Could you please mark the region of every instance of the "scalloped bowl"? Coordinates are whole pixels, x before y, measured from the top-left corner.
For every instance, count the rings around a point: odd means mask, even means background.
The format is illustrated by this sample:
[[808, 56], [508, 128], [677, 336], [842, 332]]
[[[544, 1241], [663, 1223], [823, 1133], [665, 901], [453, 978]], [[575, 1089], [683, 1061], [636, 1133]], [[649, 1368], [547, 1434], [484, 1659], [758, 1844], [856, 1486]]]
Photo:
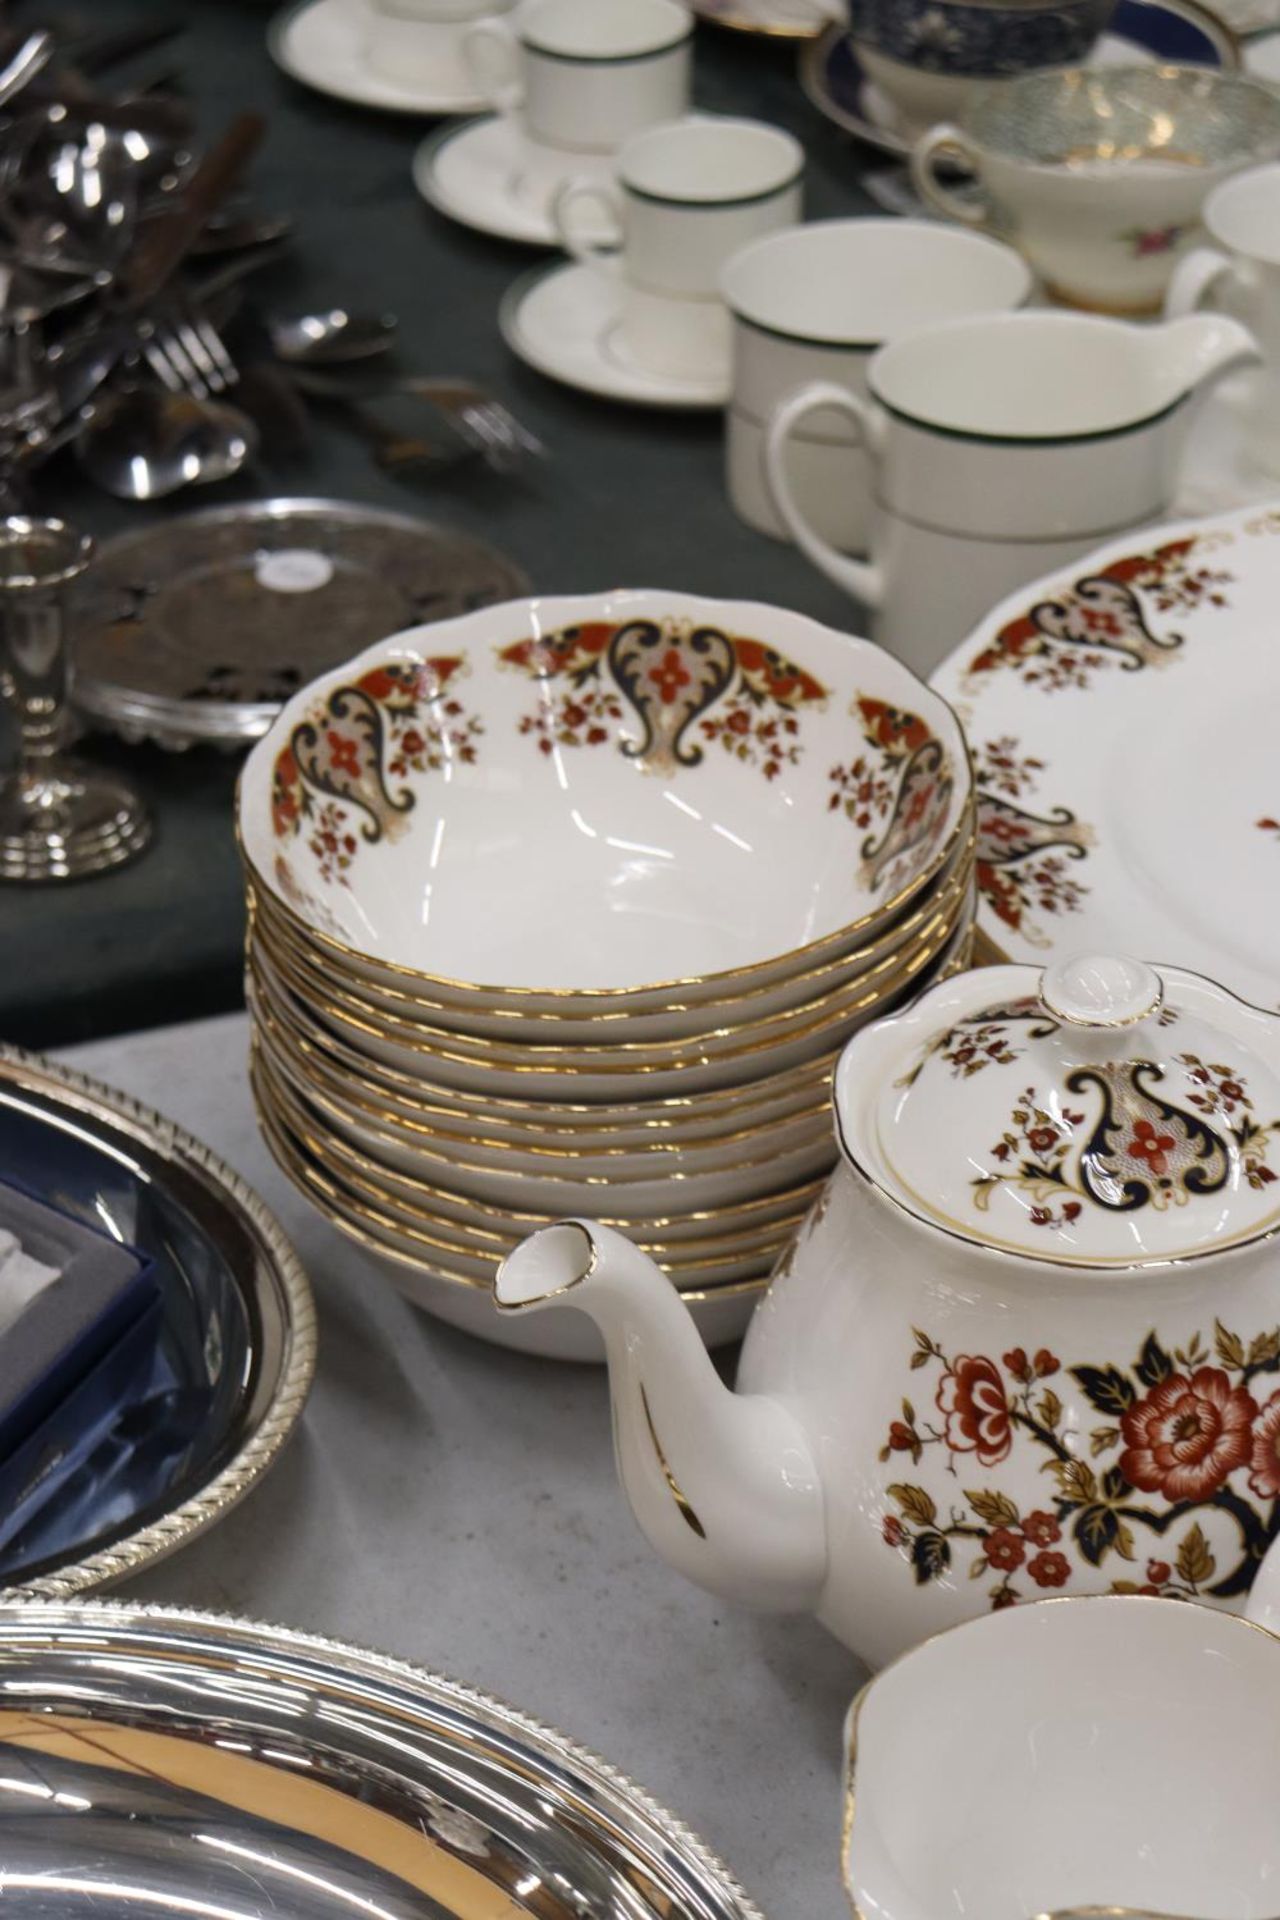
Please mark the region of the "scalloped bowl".
[[401, 969], [431, 998], [500, 1006], [512, 995], [532, 1009], [567, 1013], [564, 996], [617, 996], [618, 1004], [661, 1007], [674, 997], [660, 982], [685, 983], [684, 999], [748, 991], [836, 957], [900, 915], [945, 866], [970, 805], [970, 770], [958, 723], [946, 704], [880, 648], [779, 608], [646, 590], [515, 601], [383, 641], [295, 696], [246, 762], [239, 789], [239, 834], [252, 879], [309, 937], [391, 985]]

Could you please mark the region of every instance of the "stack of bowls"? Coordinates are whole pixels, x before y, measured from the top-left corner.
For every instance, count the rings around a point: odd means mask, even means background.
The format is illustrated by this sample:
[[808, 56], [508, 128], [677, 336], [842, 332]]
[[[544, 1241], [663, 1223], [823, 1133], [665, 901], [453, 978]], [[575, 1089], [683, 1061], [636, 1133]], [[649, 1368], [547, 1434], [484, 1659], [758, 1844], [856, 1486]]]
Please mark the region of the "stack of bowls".
[[489, 1338], [571, 1358], [598, 1355], [596, 1330], [577, 1312], [507, 1319], [491, 1301], [495, 1263], [532, 1228], [577, 1212], [607, 1220], [655, 1255], [713, 1343], [737, 1336], [836, 1157], [827, 1094], [834, 1059], [850, 1034], [967, 958], [972, 925], [973, 811], [967, 752], [946, 703], [879, 648], [770, 607], [640, 591], [515, 602], [390, 638], [296, 695], [248, 759], [239, 788], [239, 827], [250, 898], [248, 993], [254, 1028], [253, 1084], [262, 1127], [279, 1164], [328, 1217], [424, 1307]]

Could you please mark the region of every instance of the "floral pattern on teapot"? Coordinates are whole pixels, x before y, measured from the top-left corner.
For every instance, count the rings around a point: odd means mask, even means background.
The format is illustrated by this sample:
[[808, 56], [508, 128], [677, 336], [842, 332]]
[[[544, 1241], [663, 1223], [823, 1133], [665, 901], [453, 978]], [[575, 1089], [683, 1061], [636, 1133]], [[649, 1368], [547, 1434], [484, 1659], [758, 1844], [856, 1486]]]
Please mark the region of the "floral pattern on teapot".
[[[1051, 1350], [1015, 1348], [995, 1359], [985, 1354], [949, 1354], [927, 1331], [915, 1329], [910, 1369], [931, 1374], [932, 1408], [921, 1412], [905, 1397], [879, 1455], [882, 1463], [902, 1454], [918, 1469], [927, 1457], [940, 1461], [951, 1480], [890, 1483], [881, 1533], [923, 1586], [963, 1564], [970, 1580], [989, 1579], [987, 1597], [993, 1610], [1072, 1585], [1096, 1591], [1096, 1569], [1127, 1564], [1144, 1577], [1113, 1577], [1110, 1590], [1230, 1601], [1246, 1592], [1266, 1550], [1280, 1533], [1280, 1389], [1266, 1395], [1258, 1383], [1280, 1373], [1280, 1326], [1246, 1338], [1215, 1322], [1211, 1354], [1200, 1331], [1170, 1352], [1152, 1330], [1130, 1367], [1064, 1364]], [[1026, 1511], [996, 1482], [966, 1486], [975, 1467], [992, 1474], [1015, 1450], [1042, 1453], [1041, 1470], [1049, 1476], [1044, 1503]], [[1076, 1408], [1064, 1404], [1064, 1377], [1074, 1382]]]

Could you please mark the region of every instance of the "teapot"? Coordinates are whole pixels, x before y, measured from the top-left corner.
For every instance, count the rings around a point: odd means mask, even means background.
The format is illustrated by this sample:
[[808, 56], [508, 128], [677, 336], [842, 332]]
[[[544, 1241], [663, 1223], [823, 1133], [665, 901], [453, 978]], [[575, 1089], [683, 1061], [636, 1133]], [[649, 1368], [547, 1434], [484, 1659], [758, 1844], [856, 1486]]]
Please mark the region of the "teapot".
[[500, 1309], [514, 1314], [573, 1304], [595, 1320], [607, 1349], [620, 1473], [638, 1522], [659, 1554], [715, 1594], [767, 1608], [810, 1611], [873, 1667], [961, 1619], [1044, 1597], [1139, 1592], [1240, 1609], [1280, 1522], [1280, 1021], [1190, 971], [1088, 954], [1049, 965], [985, 967], [932, 986], [907, 1008], [858, 1032], [843, 1050], [833, 1083], [839, 1166], [774, 1275], [743, 1345], [736, 1393], [722, 1383], [678, 1294], [653, 1264], [620, 1235], [583, 1219], [543, 1227], [506, 1258], [493, 1282]]

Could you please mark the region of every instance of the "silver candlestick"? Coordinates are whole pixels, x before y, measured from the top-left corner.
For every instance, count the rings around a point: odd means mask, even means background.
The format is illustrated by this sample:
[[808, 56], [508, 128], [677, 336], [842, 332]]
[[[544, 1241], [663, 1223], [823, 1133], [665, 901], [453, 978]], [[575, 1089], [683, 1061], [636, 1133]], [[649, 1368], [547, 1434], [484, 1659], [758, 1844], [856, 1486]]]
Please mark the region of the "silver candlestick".
[[104, 872], [140, 854], [151, 839], [151, 823], [142, 801], [127, 783], [63, 753], [68, 673], [65, 630], [67, 589], [86, 570], [92, 551], [91, 541], [60, 521], [14, 516], [0, 520], [0, 681], [19, 725], [17, 766], [0, 778], [0, 880], [50, 883]]

